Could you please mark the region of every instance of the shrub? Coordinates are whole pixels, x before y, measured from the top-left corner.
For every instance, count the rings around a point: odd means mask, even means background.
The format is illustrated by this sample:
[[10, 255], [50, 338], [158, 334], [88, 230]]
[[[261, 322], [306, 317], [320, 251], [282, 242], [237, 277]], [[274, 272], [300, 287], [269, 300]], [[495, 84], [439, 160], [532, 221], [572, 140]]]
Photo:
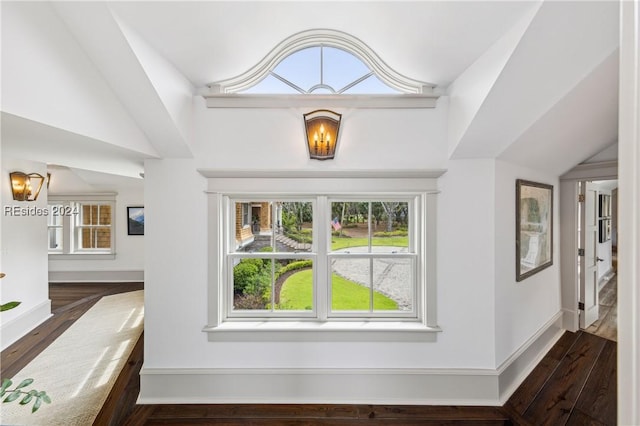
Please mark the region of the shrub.
[[285, 235], [295, 241], [299, 243], [311, 243], [312, 241], [311, 232], [286, 232]]
[[308, 259], [310, 260], [305, 260], [295, 261], [291, 262], [280, 269], [276, 274], [276, 278], [285, 273], [290, 271], [312, 267], [312, 260]]
[[254, 276], [254, 279], [247, 283], [247, 284], [244, 288], [243, 294], [248, 295], [254, 295], [259, 296], [263, 298], [268, 298], [268, 294], [271, 287], [271, 270], [264, 269]]
[[258, 275], [260, 269], [255, 262], [246, 262], [246, 260], [258, 260], [261, 264], [263, 260], [257, 259], [243, 259], [239, 264], [235, 266], [233, 271], [234, 281], [234, 293], [245, 293], [245, 289], [253, 282]]
[[266, 309], [266, 303], [262, 297], [254, 294], [243, 294], [236, 297], [234, 301], [234, 308], [239, 310], [252, 309]]
[[406, 236], [408, 235], [408, 231], [404, 230], [394, 230], [396, 231], [385, 232], [387, 231], [381, 232], [376, 232], [372, 235], [375, 237], [401, 237]]
[[255, 265], [258, 270], [258, 271], [263, 268], [264, 264], [264, 263], [263, 259], [253, 258], [249, 258], [245, 259], [241, 259], [240, 264], [251, 264]]

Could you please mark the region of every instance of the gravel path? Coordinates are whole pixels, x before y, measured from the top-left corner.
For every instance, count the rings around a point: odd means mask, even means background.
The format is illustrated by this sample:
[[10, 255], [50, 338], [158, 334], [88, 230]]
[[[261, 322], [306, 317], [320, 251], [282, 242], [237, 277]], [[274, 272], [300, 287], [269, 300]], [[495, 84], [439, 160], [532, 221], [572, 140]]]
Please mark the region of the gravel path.
[[[373, 259], [373, 283], [374, 289], [397, 302], [399, 310], [410, 310], [412, 306], [413, 294], [411, 259], [394, 259]], [[333, 271], [341, 276], [364, 286], [368, 287], [370, 274], [370, 259], [334, 259], [332, 263]], [[377, 246], [372, 248], [374, 253], [407, 252], [406, 247]], [[367, 252], [368, 247], [350, 247], [352, 248], [337, 250], [341, 252], [362, 253]]]

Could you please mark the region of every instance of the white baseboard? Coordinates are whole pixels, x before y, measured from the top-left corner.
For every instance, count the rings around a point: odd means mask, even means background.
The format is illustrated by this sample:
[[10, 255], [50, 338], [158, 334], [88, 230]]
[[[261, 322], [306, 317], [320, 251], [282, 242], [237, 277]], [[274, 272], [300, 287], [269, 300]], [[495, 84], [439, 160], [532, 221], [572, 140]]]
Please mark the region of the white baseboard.
[[498, 367], [500, 393], [499, 397], [500, 405], [504, 405], [510, 397], [524, 380], [534, 369], [562, 335], [565, 331], [563, 327], [563, 312], [559, 311], [542, 327], [513, 354]]
[[204, 404], [223, 403], [360, 404], [501, 406], [539, 362], [562, 334], [562, 312], [558, 313], [497, 369], [439, 369], [435, 368], [415, 369], [382, 368], [376, 369], [308, 369], [275, 368], [271, 369], [235, 368], [141, 368], [141, 388], [138, 404], [175, 404], [198, 403]]
[[51, 317], [51, 300], [46, 300], [21, 315], [6, 322], [3, 321], [0, 327], [0, 346], [2, 351], [30, 332], [36, 327]]
[[[562, 308], [562, 328], [572, 332], [576, 332], [579, 328], [579, 319], [577, 310], [573, 310]], [[577, 309], [577, 305], [576, 308]]]
[[427, 405], [495, 405], [497, 378], [491, 370], [383, 369], [245, 369], [241, 368], [223, 369], [153, 369], [143, 368], [141, 372], [141, 389], [138, 404], [224, 403], [361, 404]]
[[140, 270], [135, 270], [129, 271], [125, 270], [123, 271], [49, 271], [49, 282], [54, 283], [93, 282], [98, 283], [109, 282], [140, 282], [144, 281], [144, 271]]

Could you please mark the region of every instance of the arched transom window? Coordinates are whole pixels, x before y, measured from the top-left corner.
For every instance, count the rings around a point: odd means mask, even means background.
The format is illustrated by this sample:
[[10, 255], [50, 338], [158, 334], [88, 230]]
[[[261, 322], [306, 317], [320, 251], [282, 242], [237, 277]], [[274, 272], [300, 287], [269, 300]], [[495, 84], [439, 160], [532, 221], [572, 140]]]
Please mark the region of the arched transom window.
[[393, 88], [381, 81], [367, 65], [353, 54], [342, 49], [329, 46], [319, 45], [298, 50], [281, 60], [273, 69], [269, 71], [266, 77], [253, 86], [240, 93], [271, 94], [399, 94], [403, 92]]
[[406, 77], [388, 66], [375, 52], [359, 39], [340, 31], [321, 29], [315, 29], [295, 34], [281, 42], [258, 63], [246, 72], [235, 77], [209, 84], [209, 92], [204, 96], [213, 98], [217, 94], [296, 95], [375, 95], [432, 94], [434, 85]]

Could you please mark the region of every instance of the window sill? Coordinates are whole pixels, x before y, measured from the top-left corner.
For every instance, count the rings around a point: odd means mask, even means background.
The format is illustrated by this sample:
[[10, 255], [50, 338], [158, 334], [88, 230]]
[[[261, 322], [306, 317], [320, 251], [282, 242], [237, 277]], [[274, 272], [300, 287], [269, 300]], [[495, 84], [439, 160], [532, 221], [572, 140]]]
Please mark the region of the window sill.
[[49, 253], [48, 258], [50, 260], [115, 260], [115, 253]]
[[235, 321], [231, 322], [225, 322], [218, 326], [205, 326], [202, 330], [208, 334], [209, 341], [343, 341], [356, 342], [360, 341], [427, 342], [433, 342], [437, 340], [437, 334], [442, 331], [438, 326], [430, 327], [418, 322], [364, 321], [332, 321], [328, 322], [308, 321]]

